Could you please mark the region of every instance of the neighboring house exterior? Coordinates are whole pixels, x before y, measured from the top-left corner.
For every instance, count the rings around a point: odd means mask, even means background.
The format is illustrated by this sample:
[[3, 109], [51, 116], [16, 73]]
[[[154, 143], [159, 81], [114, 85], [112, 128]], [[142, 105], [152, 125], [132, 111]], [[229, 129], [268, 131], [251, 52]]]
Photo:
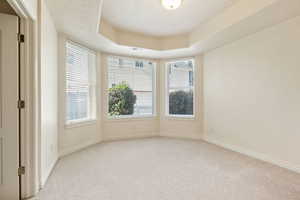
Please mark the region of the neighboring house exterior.
[[119, 83], [126, 82], [134, 92], [137, 97], [134, 112], [135, 115], [149, 115], [153, 114], [153, 94], [152, 96], [153, 88], [153, 82], [154, 77], [153, 76], [155, 72], [155, 64], [151, 62], [147, 61], [138, 61], [133, 59], [110, 57], [108, 60], [109, 65], [108, 74], [108, 84], [109, 88], [110, 88]]
[[174, 62], [168, 63], [168, 87], [171, 93], [174, 90], [182, 90], [186, 91], [191, 89], [190, 88], [194, 86], [194, 82], [193, 80], [194, 78], [193, 65], [192, 61], [177, 61], [179, 62]]

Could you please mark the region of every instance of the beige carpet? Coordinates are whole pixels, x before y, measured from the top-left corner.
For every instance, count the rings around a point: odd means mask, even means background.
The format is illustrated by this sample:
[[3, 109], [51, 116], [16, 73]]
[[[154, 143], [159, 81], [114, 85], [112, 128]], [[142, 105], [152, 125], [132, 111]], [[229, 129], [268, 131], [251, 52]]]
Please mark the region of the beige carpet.
[[115, 142], [100, 144], [63, 158], [58, 163], [53, 173], [50, 177], [44, 189], [40, 193], [37, 199], [44, 200], [300, 200], [300, 175], [264, 162], [259, 161], [237, 153], [232, 152], [216, 146], [202, 142], [162, 138], [147, 139]]

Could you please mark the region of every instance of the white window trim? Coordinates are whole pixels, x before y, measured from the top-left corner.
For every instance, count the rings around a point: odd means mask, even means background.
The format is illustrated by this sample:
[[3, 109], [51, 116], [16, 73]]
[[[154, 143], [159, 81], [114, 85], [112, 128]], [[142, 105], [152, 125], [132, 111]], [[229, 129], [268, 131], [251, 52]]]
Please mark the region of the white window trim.
[[125, 120], [123, 119], [129, 120], [144, 119], [152, 119], [158, 116], [152, 114], [152, 115], [150, 114], [148, 115], [126, 115], [114, 116], [110, 116], [108, 115], [107, 119], [110, 120], [117, 120], [115, 121], [121, 120]]
[[[196, 108], [196, 85], [196, 72], [197, 74], [196, 67], [196, 63], [195, 58], [181, 58], [183, 59], [178, 59], [170, 60], [165, 62], [165, 66], [164, 70], [165, 74], [165, 94], [164, 92], [165, 98], [165, 117], [173, 119], [179, 119], [194, 120], [196, 115], [195, 116]], [[193, 64], [193, 75], [194, 73], [193, 82], [193, 115], [179, 115], [169, 114], [169, 73], [168, 64], [180, 61], [185, 61], [188, 60], [192, 60]]]
[[106, 80], [106, 99], [107, 105], [105, 106], [106, 108], [106, 120], [112, 121], [115, 120], [119, 121], [120, 120], [133, 120], [148, 119], [152, 119], [157, 117], [157, 94], [156, 96], [157, 88], [157, 62], [153, 60], [149, 59], [148, 59], [133, 57], [127, 56], [129, 57], [124, 56], [108, 55], [107, 55], [105, 60], [106, 72], [105, 76], [108, 77], [109, 70], [108, 69], [109, 65], [108, 64], [108, 60], [110, 57], [119, 58], [129, 59], [143, 61], [149, 61], [153, 63], [154, 64], [153, 67], [152, 88], [152, 94], [153, 92], [152, 99], [152, 114], [147, 115], [128, 115], [110, 116], [109, 113], [109, 105], [108, 107], [109, 99], [109, 94], [108, 89], [109, 91], [108, 81], [109, 81], [107, 77]]
[[94, 124], [98, 121], [97, 120], [96, 118], [92, 119], [94, 118], [88, 118], [84, 119], [76, 120], [71, 120], [66, 123], [65, 126], [67, 128], [72, 128], [84, 126]]
[[[70, 40], [65, 40], [64, 45], [65, 52], [64, 67], [65, 68], [64, 73], [64, 98], [65, 96], [64, 103], [64, 110], [65, 108], [64, 117], [64, 124], [65, 128], [72, 128], [94, 124], [97, 122], [97, 77], [97, 52], [86, 47], [78, 43], [74, 42]], [[77, 46], [91, 53], [95, 54], [95, 80], [95, 85], [91, 86], [94, 87], [93, 92], [90, 91], [89, 94], [88, 109], [89, 117], [75, 120], [66, 120], [67, 116], [67, 110], [66, 112], [67, 107], [66, 102], [66, 94], [65, 89], [67, 85], [66, 76], [66, 71], [67, 53], [67, 49], [66, 47], [67, 43]], [[91, 87], [90, 90], [92, 89]], [[93, 101], [92, 103], [90, 102]]]

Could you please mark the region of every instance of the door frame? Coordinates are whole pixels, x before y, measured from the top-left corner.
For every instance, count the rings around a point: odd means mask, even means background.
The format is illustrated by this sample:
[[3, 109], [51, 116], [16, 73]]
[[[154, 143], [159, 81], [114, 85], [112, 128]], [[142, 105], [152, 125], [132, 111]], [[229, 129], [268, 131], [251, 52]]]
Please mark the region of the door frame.
[[20, 22], [20, 33], [25, 35], [24, 43], [21, 43], [20, 48], [20, 76], [20, 98], [25, 101], [25, 109], [22, 110], [20, 118], [20, 131], [21, 139], [19, 144], [21, 153], [20, 158], [20, 165], [25, 167], [25, 173], [21, 178], [20, 187], [22, 188], [20, 196], [20, 200], [31, 197], [38, 193], [40, 186], [40, 146], [40, 96], [40, 72], [38, 64], [39, 53], [38, 46], [38, 37], [37, 20], [33, 18], [28, 10], [25, 6], [22, 0], [7, 0], [7, 1], [19, 16]]

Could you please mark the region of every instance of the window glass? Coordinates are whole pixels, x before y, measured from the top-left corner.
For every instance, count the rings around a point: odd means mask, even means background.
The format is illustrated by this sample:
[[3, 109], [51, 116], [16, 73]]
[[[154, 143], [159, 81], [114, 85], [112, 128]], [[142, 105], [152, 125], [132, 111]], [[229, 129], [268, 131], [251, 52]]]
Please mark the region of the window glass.
[[155, 63], [149, 61], [129, 58], [119, 57], [108, 57], [108, 77], [109, 103], [108, 108], [109, 116], [150, 116], [154, 114], [154, 105], [153, 107], [154, 97]]
[[96, 111], [95, 110], [95, 69], [96, 57], [95, 53], [85, 48], [70, 42], [66, 42], [66, 91], [65, 89], [66, 96], [66, 122], [69, 123], [87, 120], [94, 119]]
[[181, 60], [167, 63], [167, 107], [166, 105], [168, 115], [183, 116], [194, 116], [194, 59], [189, 59], [187, 60]]

